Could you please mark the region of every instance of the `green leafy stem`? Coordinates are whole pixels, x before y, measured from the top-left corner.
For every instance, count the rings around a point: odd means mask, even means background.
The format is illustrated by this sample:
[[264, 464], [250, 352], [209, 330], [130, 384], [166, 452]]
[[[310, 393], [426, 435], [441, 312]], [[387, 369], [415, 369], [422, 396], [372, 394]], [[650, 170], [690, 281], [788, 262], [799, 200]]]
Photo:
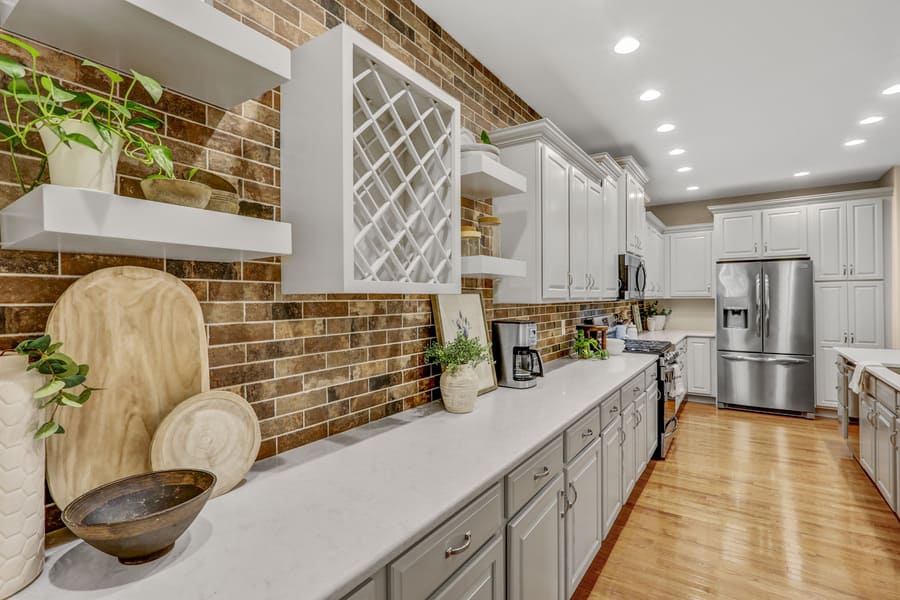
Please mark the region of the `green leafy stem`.
[[[142, 104], [130, 99], [136, 85], [140, 85], [156, 104], [161, 97], [163, 90], [160, 84], [152, 78], [131, 70], [133, 78], [120, 102], [114, 97], [117, 86], [125, 81], [121, 75], [87, 59], [81, 64], [101, 72], [109, 82], [109, 92], [105, 95], [68, 89], [59, 82], [39, 73], [37, 63], [40, 53], [30, 45], [19, 39], [0, 33], [0, 39], [23, 49], [31, 58], [30, 69], [9, 56], [0, 55], [0, 71], [10, 78], [5, 88], [0, 87], [6, 124], [0, 122], [0, 135], [10, 148], [14, 172], [24, 194], [40, 184], [45, 172], [48, 158], [62, 146], [71, 148], [71, 144], [79, 144], [99, 152], [100, 148], [91, 138], [80, 133], [66, 132], [61, 125], [69, 119], [91, 124], [104, 144], [111, 145], [114, 136], [123, 139], [123, 153], [149, 167], [156, 166], [160, 175], [174, 178], [174, 164], [171, 150], [162, 143], [158, 131], [163, 126], [156, 114]], [[42, 158], [34, 181], [26, 182], [16, 158], [16, 150], [23, 150]], [[50, 129], [59, 140], [52, 148], [34, 147], [28, 135], [42, 128]]]
[[[55, 421], [56, 411], [63, 406], [80, 409], [90, 398], [92, 393], [100, 388], [88, 387], [85, 383], [90, 367], [85, 364], [78, 364], [69, 356], [59, 351], [63, 343], [53, 343], [49, 334], [39, 337], [21, 342], [14, 350], [17, 354], [27, 356], [29, 361], [26, 371], [34, 370], [50, 378], [47, 383], [34, 392], [33, 397], [40, 402], [40, 409], [50, 408], [50, 418], [38, 428], [34, 435], [34, 439], [43, 439], [55, 434], [65, 433], [64, 428]], [[77, 393], [66, 391], [81, 388]]]
[[491, 362], [490, 347], [479, 342], [477, 338], [469, 338], [460, 333], [453, 341], [446, 344], [434, 342], [425, 349], [425, 360], [429, 363], [439, 363], [444, 371], [451, 374], [458, 372], [465, 365], [477, 365], [483, 362]]

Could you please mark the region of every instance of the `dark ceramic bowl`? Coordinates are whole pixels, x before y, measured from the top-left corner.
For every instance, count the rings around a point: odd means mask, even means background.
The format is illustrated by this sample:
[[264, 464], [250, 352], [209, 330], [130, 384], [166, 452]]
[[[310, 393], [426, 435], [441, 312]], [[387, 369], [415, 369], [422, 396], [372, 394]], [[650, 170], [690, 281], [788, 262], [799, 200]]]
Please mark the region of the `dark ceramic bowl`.
[[216, 476], [207, 471], [183, 469], [151, 472], [127, 477], [96, 488], [73, 500], [63, 511], [62, 520], [74, 534], [98, 550], [116, 557], [124, 564], [140, 564], [160, 558], [169, 552], [177, 539], [189, 526], [209, 499], [216, 482]]

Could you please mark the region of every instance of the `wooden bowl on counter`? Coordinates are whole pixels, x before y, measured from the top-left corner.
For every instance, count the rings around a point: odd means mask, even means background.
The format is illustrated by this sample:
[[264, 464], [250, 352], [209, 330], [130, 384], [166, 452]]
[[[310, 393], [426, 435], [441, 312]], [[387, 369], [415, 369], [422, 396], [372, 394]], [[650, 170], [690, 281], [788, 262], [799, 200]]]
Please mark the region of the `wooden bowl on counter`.
[[146, 563], [166, 555], [173, 547], [175, 542], [190, 525], [211, 496], [216, 480], [216, 476], [207, 471], [187, 469], [152, 472], [130, 476], [98, 487], [73, 500], [62, 513], [62, 520], [75, 535], [99, 550], [116, 557], [125, 565]]

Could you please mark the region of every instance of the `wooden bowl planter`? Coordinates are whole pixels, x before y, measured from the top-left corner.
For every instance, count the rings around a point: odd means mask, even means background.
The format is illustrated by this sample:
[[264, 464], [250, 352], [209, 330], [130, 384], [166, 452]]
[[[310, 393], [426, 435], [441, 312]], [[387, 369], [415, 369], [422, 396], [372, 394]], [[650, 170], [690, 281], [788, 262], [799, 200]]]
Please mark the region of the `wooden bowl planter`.
[[63, 512], [62, 520], [74, 534], [98, 550], [116, 557], [124, 564], [140, 564], [156, 560], [171, 551], [175, 542], [194, 520], [211, 496], [216, 480], [215, 475], [206, 471], [185, 469], [145, 473], [123, 478], [90, 491], [72, 501]]
[[238, 214], [240, 207], [240, 200], [236, 188], [229, 181], [222, 177], [206, 171], [198, 171], [194, 176], [192, 181], [205, 184], [210, 187], [212, 191], [210, 199], [206, 209], [233, 214]]
[[201, 209], [206, 208], [210, 200], [212, 190], [208, 185], [193, 181], [174, 179], [163, 179], [146, 179], [141, 182], [142, 191], [148, 200]]

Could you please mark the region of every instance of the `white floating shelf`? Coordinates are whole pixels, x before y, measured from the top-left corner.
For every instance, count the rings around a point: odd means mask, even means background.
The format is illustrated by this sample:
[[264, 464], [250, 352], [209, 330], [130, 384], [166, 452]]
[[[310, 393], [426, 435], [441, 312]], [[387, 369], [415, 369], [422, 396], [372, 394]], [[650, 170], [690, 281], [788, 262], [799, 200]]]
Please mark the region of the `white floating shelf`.
[[141, 256], [173, 259], [228, 262], [291, 254], [291, 224], [131, 198], [89, 190], [46, 184], [35, 189], [0, 211], [0, 244], [4, 249]]
[[527, 182], [525, 176], [518, 173], [482, 153], [469, 153], [463, 153], [461, 160], [461, 188], [462, 196], [469, 199], [478, 200], [527, 192]]
[[492, 278], [515, 277], [525, 277], [527, 266], [525, 261], [515, 260], [481, 255], [483, 256], [464, 256], [461, 260], [461, 269], [463, 277]]
[[155, 78], [165, 87], [221, 107], [229, 108], [256, 97], [288, 80], [291, 74], [290, 51], [284, 46], [199, 0], [47, 0], [0, 0], [0, 24], [3, 28], [122, 71], [132, 69]]

